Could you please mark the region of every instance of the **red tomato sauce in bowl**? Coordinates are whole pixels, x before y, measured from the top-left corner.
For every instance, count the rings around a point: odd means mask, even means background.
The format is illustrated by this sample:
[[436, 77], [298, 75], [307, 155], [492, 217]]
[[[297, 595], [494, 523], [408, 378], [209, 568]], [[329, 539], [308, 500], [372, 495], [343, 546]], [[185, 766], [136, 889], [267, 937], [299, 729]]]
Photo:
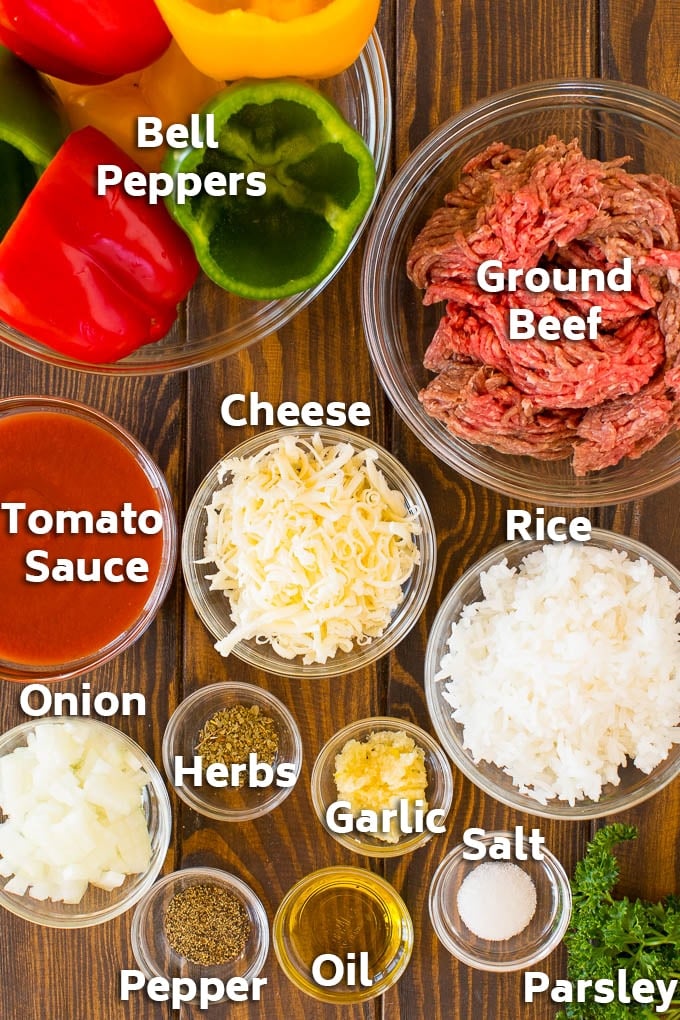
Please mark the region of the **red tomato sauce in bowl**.
[[107, 661], [132, 643], [148, 626], [166, 594], [172, 578], [176, 552], [176, 528], [170, 497], [163, 476], [144, 449], [121, 426], [83, 405], [55, 398], [24, 397], [0, 400], [0, 677], [22, 681], [58, 679], [76, 675]]

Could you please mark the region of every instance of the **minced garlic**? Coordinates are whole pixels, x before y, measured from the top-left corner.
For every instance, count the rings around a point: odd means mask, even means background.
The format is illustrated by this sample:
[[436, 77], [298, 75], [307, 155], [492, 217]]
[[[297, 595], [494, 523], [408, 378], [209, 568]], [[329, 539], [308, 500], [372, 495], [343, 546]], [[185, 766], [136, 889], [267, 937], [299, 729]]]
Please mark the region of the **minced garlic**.
[[[336, 757], [334, 777], [340, 799], [349, 802], [353, 814], [358, 815], [362, 810], [379, 811], [394, 807], [399, 800], [406, 800], [411, 806], [417, 800], [421, 801], [423, 812], [428, 807], [425, 795], [427, 784], [427, 774], [425, 766], [425, 752], [403, 731], [385, 731], [372, 732], [366, 740], [350, 739]], [[401, 836], [395, 818], [388, 832], [374, 834], [377, 838], [389, 843], [397, 843]]]

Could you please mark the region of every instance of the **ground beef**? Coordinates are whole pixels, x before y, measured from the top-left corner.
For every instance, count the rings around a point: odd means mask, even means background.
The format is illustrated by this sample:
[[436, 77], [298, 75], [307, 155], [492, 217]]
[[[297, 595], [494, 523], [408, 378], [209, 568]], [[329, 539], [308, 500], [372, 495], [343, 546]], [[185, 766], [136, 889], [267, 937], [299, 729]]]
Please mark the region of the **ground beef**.
[[[414, 242], [406, 266], [411, 280], [425, 291], [424, 303], [446, 302], [444, 315], [424, 357], [425, 367], [439, 375], [419, 394], [425, 409], [460, 437], [510, 453], [525, 453], [548, 460], [573, 456], [574, 473], [581, 475], [644, 453], [680, 424], [675, 385], [680, 351], [680, 190], [659, 175], [631, 174], [624, 169], [626, 158], [608, 162], [585, 158], [578, 145], [553, 139], [526, 151], [495, 143], [467, 164], [458, 188], [446, 196], [444, 206], [435, 212]], [[631, 291], [507, 291], [487, 293], [477, 285], [477, 268], [487, 258], [501, 261], [503, 269], [543, 267], [612, 269], [625, 257], [633, 259]], [[539, 316], [586, 315], [593, 304], [602, 307], [602, 322], [595, 340], [511, 340], [507, 337], [510, 308], [530, 308]]]
[[492, 447], [505, 453], [526, 454], [552, 460], [563, 459], [571, 454], [580, 414], [574, 411], [554, 411], [536, 406], [499, 372], [489, 367], [454, 362], [442, 371], [419, 396], [429, 414], [445, 423], [448, 429], [457, 436]]

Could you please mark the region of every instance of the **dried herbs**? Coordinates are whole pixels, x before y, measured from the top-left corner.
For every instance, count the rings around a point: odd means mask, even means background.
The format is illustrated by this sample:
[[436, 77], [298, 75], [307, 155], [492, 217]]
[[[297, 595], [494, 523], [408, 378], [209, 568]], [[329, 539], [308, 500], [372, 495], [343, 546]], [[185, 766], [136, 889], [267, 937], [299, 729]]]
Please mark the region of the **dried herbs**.
[[193, 963], [206, 966], [213, 966], [235, 959], [242, 953], [250, 936], [251, 926], [247, 911], [240, 899], [233, 892], [213, 884], [202, 884], [188, 887], [174, 895], [166, 910], [164, 921], [165, 934], [169, 944], [177, 953]]
[[[269, 716], [261, 712], [259, 706], [238, 704], [229, 708], [218, 711], [209, 718], [201, 731], [195, 748], [196, 754], [201, 756], [204, 770], [212, 764], [247, 764], [249, 754], [254, 753], [259, 761], [273, 765], [279, 746], [278, 732], [274, 720]], [[239, 782], [243, 784], [245, 777], [241, 776]]]

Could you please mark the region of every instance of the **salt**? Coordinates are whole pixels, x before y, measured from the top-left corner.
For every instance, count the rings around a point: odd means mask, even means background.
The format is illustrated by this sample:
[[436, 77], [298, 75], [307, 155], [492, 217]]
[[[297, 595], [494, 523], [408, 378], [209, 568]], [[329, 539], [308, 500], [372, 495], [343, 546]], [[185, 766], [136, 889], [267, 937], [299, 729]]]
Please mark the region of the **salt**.
[[506, 862], [487, 862], [478, 866], [467, 875], [458, 892], [457, 899], [458, 910], [465, 925], [473, 934], [490, 941], [502, 941], [517, 935], [528, 925], [535, 913], [537, 900], [535, 885], [531, 877], [517, 865]]

